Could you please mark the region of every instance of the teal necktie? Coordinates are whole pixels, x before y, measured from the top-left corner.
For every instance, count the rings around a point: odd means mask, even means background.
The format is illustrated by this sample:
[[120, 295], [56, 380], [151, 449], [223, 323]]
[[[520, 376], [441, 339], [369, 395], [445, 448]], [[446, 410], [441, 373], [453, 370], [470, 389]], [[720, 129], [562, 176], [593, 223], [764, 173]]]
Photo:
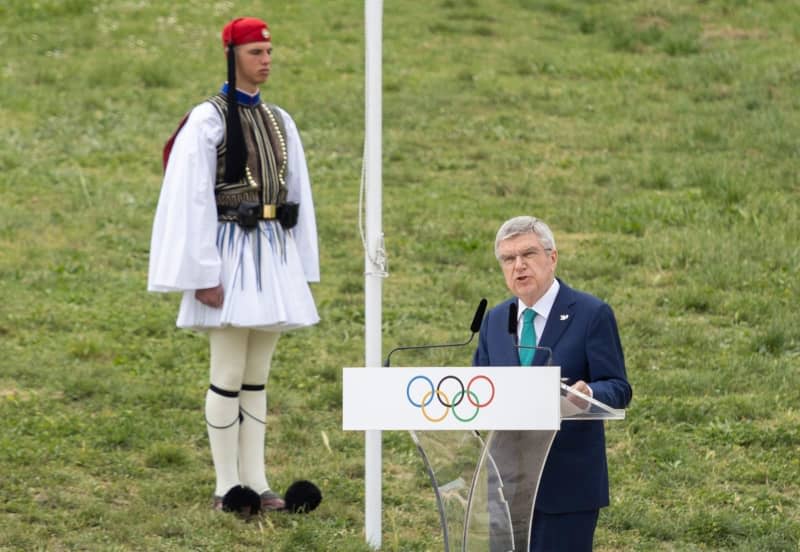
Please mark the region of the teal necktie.
[[[537, 313], [533, 309], [526, 308], [523, 312], [523, 323], [520, 342], [520, 347], [536, 347], [536, 334], [533, 322]], [[532, 365], [535, 354], [535, 349], [529, 348], [519, 348], [518, 351], [521, 366], [528, 366]]]

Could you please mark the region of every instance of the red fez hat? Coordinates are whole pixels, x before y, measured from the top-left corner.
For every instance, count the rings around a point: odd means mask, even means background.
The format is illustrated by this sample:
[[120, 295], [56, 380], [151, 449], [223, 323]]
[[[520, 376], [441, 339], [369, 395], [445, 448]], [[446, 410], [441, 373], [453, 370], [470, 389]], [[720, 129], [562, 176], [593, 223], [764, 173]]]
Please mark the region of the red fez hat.
[[233, 45], [234, 46], [255, 42], [270, 41], [271, 37], [267, 23], [257, 18], [244, 17], [232, 20], [225, 25], [222, 31], [222, 36], [223, 46]]

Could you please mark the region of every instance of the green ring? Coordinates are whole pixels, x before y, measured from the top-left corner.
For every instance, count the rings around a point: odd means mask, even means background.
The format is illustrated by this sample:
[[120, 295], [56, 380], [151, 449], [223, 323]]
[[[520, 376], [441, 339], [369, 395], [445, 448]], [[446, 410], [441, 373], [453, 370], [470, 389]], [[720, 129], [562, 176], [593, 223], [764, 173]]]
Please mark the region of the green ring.
[[[461, 418], [457, 413], [454, 405], [451, 409], [455, 417], [459, 420], [466, 423], [471, 421], [475, 419], [479, 412], [481, 408], [476, 407], [475, 412], [471, 417], [467, 418]], [[453, 404], [458, 404], [463, 396], [465, 392], [460, 390], [453, 398]], [[476, 394], [470, 390], [468, 392], [471, 397], [475, 399], [475, 403], [480, 403], [480, 400]]]

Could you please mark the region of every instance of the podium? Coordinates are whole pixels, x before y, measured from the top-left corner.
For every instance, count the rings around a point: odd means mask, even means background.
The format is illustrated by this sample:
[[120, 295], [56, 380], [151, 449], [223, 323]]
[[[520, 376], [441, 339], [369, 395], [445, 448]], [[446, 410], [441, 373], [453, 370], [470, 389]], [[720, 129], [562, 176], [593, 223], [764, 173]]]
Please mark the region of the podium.
[[407, 430], [417, 448], [432, 485], [438, 510], [444, 551], [525, 552], [529, 550], [533, 512], [539, 482], [550, 448], [562, 421], [605, 420], [624, 420], [625, 410], [612, 408], [570, 388], [561, 379], [559, 366], [408, 368], [343, 368], [343, 430]]

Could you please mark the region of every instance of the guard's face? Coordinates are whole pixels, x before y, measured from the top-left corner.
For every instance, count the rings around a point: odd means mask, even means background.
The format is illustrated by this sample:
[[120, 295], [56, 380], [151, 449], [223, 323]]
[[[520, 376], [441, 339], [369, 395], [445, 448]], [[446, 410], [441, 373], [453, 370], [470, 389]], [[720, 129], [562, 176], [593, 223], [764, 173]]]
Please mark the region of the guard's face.
[[501, 241], [498, 246], [498, 256], [508, 288], [514, 295], [523, 300], [525, 304], [531, 306], [542, 297], [554, 281], [558, 255], [556, 249], [545, 249], [536, 234], [530, 233], [515, 236]]
[[236, 47], [236, 69], [237, 87], [249, 92], [253, 92], [268, 79], [271, 68], [271, 64], [272, 48], [271, 41], [263, 41], [244, 44]]

